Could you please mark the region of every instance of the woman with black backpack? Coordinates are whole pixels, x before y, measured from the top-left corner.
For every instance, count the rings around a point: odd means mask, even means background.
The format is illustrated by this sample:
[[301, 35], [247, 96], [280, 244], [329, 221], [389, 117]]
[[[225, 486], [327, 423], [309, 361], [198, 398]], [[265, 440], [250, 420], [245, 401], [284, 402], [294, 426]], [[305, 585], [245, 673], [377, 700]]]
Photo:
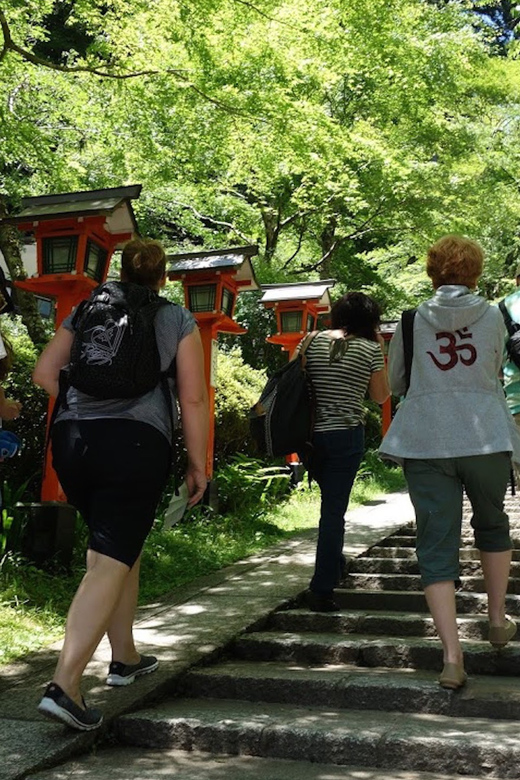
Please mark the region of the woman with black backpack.
[[[101, 726], [102, 712], [86, 706], [80, 690], [81, 676], [105, 632], [112, 648], [112, 662], [108, 670], [107, 685], [124, 686], [158, 668], [157, 658], [140, 654], [135, 647], [132, 630], [138, 594], [140, 555], [171, 469], [172, 426], [176, 426], [178, 398], [188, 462], [185, 478], [189, 493], [189, 507], [200, 501], [207, 485], [205, 467], [208, 426], [208, 409], [201, 340], [195, 321], [188, 310], [159, 298], [158, 292], [166, 281], [166, 260], [163, 248], [157, 241], [133, 240], [123, 248], [121, 280], [98, 288], [84, 309], [98, 317], [91, 325], [83, 319], [83, 311], [67, 317], [39, 359], [34, 372], [34, 381], [61, 401], [51, 431], [53, 465], [68, 499], [79, 511], [88, 528], [87, 570], [69, 609], [65, 639], [54, 676], [37, 708], [43, 714], [84, 732]], [[148, 316], [135, 308], [139, 298], [152, 307], [154, 340], [149, 348], [158, 352], [159, 372], [150, 389], [137, 395], [134, 387], [125, 394], [125, 382], [119, 392], [126, 397], [111, 397], [110, 384], [125, 372], [125, 360], [135, 360], [136, 344], [131, 340], [139, 328], [146, 330], [145, 322], [137, 325], [138, 318]], [[109, 372], [114, 361], [119, 367], [114, 378]], [[143, 357], [142, 362], [150, 373], [150, 362]], [[70, 364], [70, 371], [64, 376], [62, 370]], [[89, 392], [85, 392], [84, 380], [88, 380]], [[76, 350], [81, 331], [82, 344]]]

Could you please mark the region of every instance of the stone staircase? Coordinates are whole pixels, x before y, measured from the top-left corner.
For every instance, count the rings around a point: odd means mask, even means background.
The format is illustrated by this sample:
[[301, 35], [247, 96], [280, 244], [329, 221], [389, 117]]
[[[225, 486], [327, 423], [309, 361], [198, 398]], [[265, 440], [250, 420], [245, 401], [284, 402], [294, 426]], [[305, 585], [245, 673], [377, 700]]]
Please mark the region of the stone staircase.
[[[517, 639], [499, 653], [487, 643], [486, 601], [480, 568], [468, 524], [465, 529], [461, 553], [463, 586], [457, 597], [469, 681], [463, 690], [454, 692], [441, 689], [436, 681], [442, 666], [442, 652], [420, 586], [411, 526], [392, 535], [359, 558], [350, 560], [343, 587], [336, 592], [341, 611], [327, 614], [309, 613], [298, 599], [275, 612], [253, 631], [239, 636], [214, 665], [194, 667], [185, 677], [177, 697], [158, 706], [119, 718], [115, 725], [115, 739], [122, 745], [166, 751], [177, 758], [190, 750], [193, 756], [218, 755], [231, 767], [217, 777], [316, 778], [412, 778], [419, 780], [459, 775], [496, 778], [520, 778], [520, 643]], [[506, 611], [520, 619], [520, 521], [516, 498], [507, 499], [516, 547]], [[237, 758], [249, 761], [248, 768], [235, 771]], [[181, 777], [200, 777], [188, 772]]]

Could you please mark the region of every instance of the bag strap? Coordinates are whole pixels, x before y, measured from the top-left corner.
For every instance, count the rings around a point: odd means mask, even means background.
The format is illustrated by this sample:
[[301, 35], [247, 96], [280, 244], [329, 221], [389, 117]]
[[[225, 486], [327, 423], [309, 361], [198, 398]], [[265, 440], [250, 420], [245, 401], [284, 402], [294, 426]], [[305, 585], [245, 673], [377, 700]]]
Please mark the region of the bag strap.
[[417, 312], [417, 309], [410, 309], [402, 312], [401, 318], [404, 358], [406, 390], [408, 390], [410, 383], [413, 358], [413, 350], [414, 346], [413, 341], [413, 332], [415, 316]]
[[520, 328], [520, 324], [513, 321], [510, 315], [506, 305], [504, 299], [499, 302], [499, 308], [502, 314], [508, 333], [509, 337], [513, 336]]
[[302, 362], [302, 365], [304, 368], [307, 360], [306, 353], [310, 345], [319, 332], [317, 330], [309, 333], [305, 336], [301, 344], [298, 354]]

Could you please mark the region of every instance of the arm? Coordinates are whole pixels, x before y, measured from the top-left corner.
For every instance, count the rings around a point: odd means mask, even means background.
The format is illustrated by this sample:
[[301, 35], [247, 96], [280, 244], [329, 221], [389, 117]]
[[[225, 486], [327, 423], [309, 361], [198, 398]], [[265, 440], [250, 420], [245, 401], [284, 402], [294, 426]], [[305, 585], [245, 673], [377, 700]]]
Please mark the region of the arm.
[[388, 370], [389, 382], [392, 394], [395, 396], [406, 395], [406, 382], [404, 356], [404, 351], [402, 335], [401, 320], [396, 326], [396, 331], [390, 343], [388, 358]]
[[207, 486], [206, 463], [209, 423], [209, 414], [208, 399], [204, 371], [204, 356], [199, 331], [197, 328], [180, 341], [176, 358], [178, 395], [181, 411], [184, 440], [188, 454], [188, 465], [186, 478], [189, 494], [188, 506], [193, 506], [201, 499]]
[[4, 420], [13, 420], [18, 417], [22, 408], [21, 402], [9, 399], [6, 398], [4, 390], [1, 386], [0, 389], [0, 418]]
[[[386, 366], [381, 369], [373, 372], [371, 375], [368, 388], [369, 397], [378, 404], [382, 404], [387, 400], [390, 395], [390, 389], [388, 383]], [[377, 339], [382, 351], [383, 349], [384, 341], [382, 336], [378, 332]]]
[[61, 326], [40, 356], [33, 372], [33, 381], [44, 389], [50, 396], [55, 397], [58, 395], [59, 387], [59, 374], [61, 369], [69, 363], [71, 348], [74, 336], [72, 332]]

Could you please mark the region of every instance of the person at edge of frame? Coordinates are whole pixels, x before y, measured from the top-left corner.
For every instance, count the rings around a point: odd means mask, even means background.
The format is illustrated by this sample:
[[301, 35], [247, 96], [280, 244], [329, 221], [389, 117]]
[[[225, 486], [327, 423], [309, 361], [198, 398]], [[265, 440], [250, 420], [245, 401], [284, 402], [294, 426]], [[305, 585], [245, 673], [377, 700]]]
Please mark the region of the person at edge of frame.
[[[502, 374], [503, 385], [507, 404], [517, 426], [520, 431], [520, 368], [510, 359], [505, 346], [504, 348]], [[504, 303], [513, 322], [520, 323], [520, 262], [516, 269], [516, 289], [504, 298]], [[516, 485], [520, 486], [520, 466], [515, 466], [514, 471]], [[508, 334], [506, 334], [506, 342], [508, 338]]]

